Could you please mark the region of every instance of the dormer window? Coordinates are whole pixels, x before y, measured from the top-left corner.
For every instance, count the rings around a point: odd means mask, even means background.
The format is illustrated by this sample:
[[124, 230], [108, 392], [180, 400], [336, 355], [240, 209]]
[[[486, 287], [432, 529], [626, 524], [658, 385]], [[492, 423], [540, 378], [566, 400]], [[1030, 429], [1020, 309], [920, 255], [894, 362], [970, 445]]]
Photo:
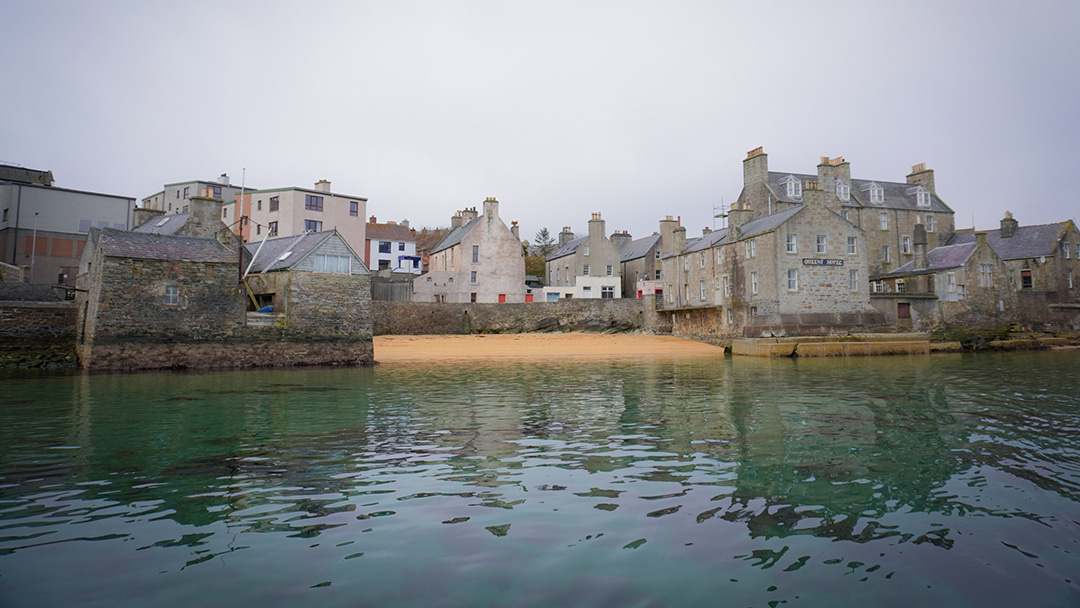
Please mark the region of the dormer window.
[[792, 175], [789, 175], [780, 182], [786, 187], [786, 196], [790, 198], [800, 198], [802, 194], [802, 184], [799, 179]]
[[836, 181], [836, 195], [838, 199], [844, 202], [849, 201], [850, 197], [850, 186], [846, 183], [842, 181]]
[[884, 190], [882, 186], [876, 183], [871, 183], [868, 188], [870, 203], [881, 204], [884, 202]]
[[908, 189], [907, 193], [909, 196], [913, 194], [916, 196], [916, 200], [918, 207], [927, 208], [931, 206], [931, 198], [929, 190], [922, 186], [918, 186], [913, 188]]

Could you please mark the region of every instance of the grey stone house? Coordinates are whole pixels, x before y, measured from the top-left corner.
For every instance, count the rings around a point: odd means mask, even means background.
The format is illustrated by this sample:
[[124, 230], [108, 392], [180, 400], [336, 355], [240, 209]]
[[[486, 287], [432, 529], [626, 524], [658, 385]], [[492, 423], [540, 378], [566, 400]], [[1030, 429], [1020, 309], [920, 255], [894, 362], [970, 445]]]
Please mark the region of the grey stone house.
[[428, 271], [413, 280], [413, 302], [464, 303], [521, 303], [532, 300], [525, 283], [524, 250], [515, 224], [509, 229], [499, 216], [499, 202], [494, 198], [487, 198], [483, 205], [483, 215], [479, 215], [475, 207], [455, 214], [451, 219], [451, 230], [429, 254]]
[[674, 252], [674, 232], [679, 225], [679, 221], [667, 215], [659, 224], [659, 232], [643, 238], [635, 239], [624, 233], [616, 233], [611, 236], [610, 240], [619, 247], [621, 272], [623, 287], [623, 297], [638, 298], [654, 295], [662, 290], [661, 274], [662, 270], [661, 258]]
[[767, 155], [760, 147], [747, 153], [747, 158], [743, 161], [744, 185], [734, 208], [748, 210], [753, 218], [764, 217], [804, 203], [803, 189], [806, 182], [813, 181], [841, 216], [864, 231], [866, 256], [871, 274], [883, 274], [910, 262], [914, 256], [914, 226], [921, 225], [926, 233], [928, 249], [947, 244], [954, 233], [954, 212], [937, 195], [933, 170], [916, 164], [904, 182], [857, 179], [852, 178], [850, 164], [842, 158], [822, 157], [816, 175], [769, 171]]
[[759, 217], [750, 209], [734, 208], [729, 214], [728, 228], [704, 233], [701, 237], [686, 242], [684, 227], [674, 230], [675, 253], [662, 258], [663, 298], [658, 300], [671, 319], [675, 333], [730, 336], [807, 335], [853, 331], [880, 324], [883, 318], [870, 306], [865, 232], [840, 215], [840, 204], [810, 180], [801, 189], [802, 203]]
[[573, 233], [566, 227], [560, 235], [559, 247], [546, 258], [547, 286], [543, 289], [546, 301], [556, 301], [567, 298], [618, 298], [623, 296], [621, 274], [621, 254], [619, 248], [605, 236], [605, 223], [600, 213], [593, 213], [589, 223], [588, 236], [570, 239]]
[[372, 335], [370, 272], [359, 256], [335, 230], [324, 232], [313, 232], [267, 240], [263, 243], [249, 243], [245, 245], [251, 260], [245, 270], [244, 285], [247, 295], [249, 318], [258, 309], [272, 308], [271, 318], [283, 328], [325, 341], [339, 341], [347, 348], [354, 344], [359, 349], [355, 356], [369, 355]]

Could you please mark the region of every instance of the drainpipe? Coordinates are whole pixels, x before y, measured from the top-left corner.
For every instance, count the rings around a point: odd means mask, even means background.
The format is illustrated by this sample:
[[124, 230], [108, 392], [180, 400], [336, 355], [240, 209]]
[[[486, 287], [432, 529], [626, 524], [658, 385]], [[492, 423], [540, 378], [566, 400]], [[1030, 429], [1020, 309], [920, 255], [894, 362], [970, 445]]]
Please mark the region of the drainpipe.
[[11, 262], [12, 266], [17, 266], [18, 236], [20, 219], [21, 201], [21, 194], [22, 186], [17, 184], [17, 202], [14, 233], [12, 257]]
[[36, 237], [38, 222], [38, 217], [39, 213], [35, 211], [34, 216], [35, 220], [34, 224], [32, 240], [32, 255], [31, 259], [30, 282], [32, 285], [34, 281], [34, 269], [36, 257]]

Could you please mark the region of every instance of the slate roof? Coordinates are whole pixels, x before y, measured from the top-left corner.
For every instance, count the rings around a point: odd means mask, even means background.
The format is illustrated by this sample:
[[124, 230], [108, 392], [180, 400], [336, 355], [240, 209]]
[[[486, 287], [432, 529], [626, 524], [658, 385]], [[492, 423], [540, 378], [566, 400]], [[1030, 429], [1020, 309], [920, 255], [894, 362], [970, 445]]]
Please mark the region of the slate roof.
[[438, 244], [430, 253], [433, 254], [459, 244], [464, 237], [479, 223], [483, 216], [479, 216], [466, 224], [453, 230], [445, 237]]
[[773, 230], [798, 213], [802, 211], [804, 205], [800, 205], [777, 213], [752, 220], [742, 225], [740, 231], [741, 235], [740, 240], [761, 234]]
[[[1006, 260], [1011, 260], [1055, 255], [1059, 242], [1072, 222], [1067, 221], [1060, 223], [1018, 227], [1011, 238], [1002, 238], [1000, 230], [987, 231], [987, 242], [1000, 257]], [[967, 231], [955, 233], [949, 244], [973, 243], [975, 239], [974, 232]]]
[[726, 241], [728, 233], [728, 229], [724, 229], [716, 230], [695, 239], [685, 248], [684, 253], [690, 253], [711, 248], [718, 244]]
[[915, 262], [911, 261], [888, 273], [871, 277], [873, 279], [880, 278], [932, 274], [940, 271], [963, 266], [976, 247], [976, 242], [937, 247], [927, 252], [928, 268], [916, 270], [914, 266]]
[[[848, 206], [861, 206], [870, 208], [907, 209], [951, 213], [952, 211], [936, 194], [930, 193], [931, 205], [927, 207], [918, 207], [917, 198], [913, 190], [918, 186], [914, 184], [856, 179], [852, 178], [850, 186], [850, 201], [843, 205]], [[789, 176], [795, 176], [804, 186], [807, 181], [819, 182], [819, 175], [797, 174], [769, 171], [766, 185], [775, 199], [783, 202], [794, 203], [803, 203], [803, 197], [793, 198], [787, 196], [787, 188], [782, 182]], [[883, 187], [884, 203], [871, 203], [869, 194], [871, 183]]]
[[545, 259], [550, 261], [573, 254], [577, 249], [587, 241], [589, 237], [585, 236], [567, 242], [557, 249]]
[[398, 224], [389, 224], [367, 223], [365, 228], [367, 240], [388, 240], [412, 242], [416, 242], [416, 236], [411, 228]]
[[[344, 244], [348, 246], [335, 230], [323, 232], [306, 232], [299, 235], [266, 239], [261, 248], [259, 242], [252, 242], [244, 245], [251, 257], [258, 251], [258, 255], [251, 266], [250, 273], [257, 273], [290, 269], [306, 259], [322, 244], [336, 235]], [[355, 252], [350, 249], [355, 260], [359, 262], [363, 271], [351, 274], [368, 274], [369, 272]], [[291, 252], [283, 261], [281, 257], [287, 252]]]
[[238, 252], [222, 245], [217, 239], [145, 233], [107, 228], [92, 228], [91, 233], [97, 232], [89, 242], [95, 242], [105, 256], [125, 258], [222, 263], [239, 263]]
[[188, 212], [187, 213], [174, 214], [155, 216], [141, 225], [133, 229], [134, 232], [171, 235], [175, 233], [180, 227], [185, 224], [189, 216]]
[[644, 257], [648, 252], [661, 237], [658, 233], [647, 237], [627, 242], [620, 250], [620, 262], [626, 262]]

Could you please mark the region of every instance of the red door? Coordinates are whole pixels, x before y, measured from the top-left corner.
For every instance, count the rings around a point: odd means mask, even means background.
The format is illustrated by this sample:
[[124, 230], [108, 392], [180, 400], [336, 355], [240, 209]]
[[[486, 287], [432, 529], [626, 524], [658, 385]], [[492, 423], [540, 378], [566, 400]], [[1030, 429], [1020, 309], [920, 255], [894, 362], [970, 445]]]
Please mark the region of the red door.
[[506, 295], [504, 294], [499, 294], [498, 297], [498, 302], [501, 303], [505, 303], [506, 301]]

